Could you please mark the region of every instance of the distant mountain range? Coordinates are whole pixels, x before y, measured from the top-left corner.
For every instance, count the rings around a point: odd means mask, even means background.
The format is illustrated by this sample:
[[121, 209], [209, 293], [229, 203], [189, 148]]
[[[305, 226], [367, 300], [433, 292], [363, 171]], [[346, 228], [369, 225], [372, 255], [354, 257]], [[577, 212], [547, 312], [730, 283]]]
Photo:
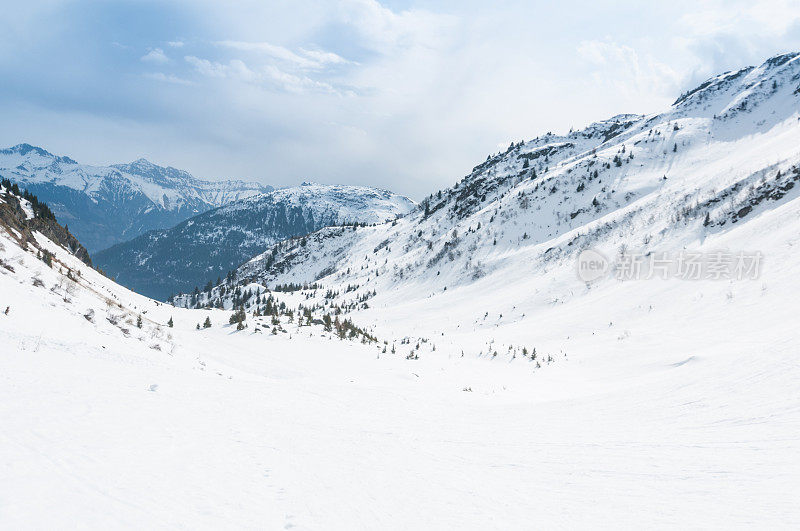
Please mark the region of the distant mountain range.
[[133, 238], [150, 230], [171, 227], [193, 216], [236, 200], [271, 191], [272, 187], [250, 182], [231, 180], [209, 182], [201, 180], [182, 170], [159, 166], [141, 158], [131, 163], [106, 166], [96, 166], [81, 164], [68, 157], [54, 155], [44, 149], [27, 144], [21, 144], [0, 151], [0, 176], [10, 179], [48, 203], [60, 222], [69, 226], [70, 231], [93, 253]]
[[388, 191], [368, 187], [304, 183], [298, 187], [280, 189], [261, 195], [241, 199], [191, 218], [170, 229], [154, 230], [93, 255], [94, 263], [122, 284], [138, 292], [155, 298], [166, 299], [170, 294], [189, 291], [221, 276], [279, 241], [313, 232], [323, 227], [346, 224], [372, 224], [394, 219], [411, 211], [416, 205], [412, 200]]

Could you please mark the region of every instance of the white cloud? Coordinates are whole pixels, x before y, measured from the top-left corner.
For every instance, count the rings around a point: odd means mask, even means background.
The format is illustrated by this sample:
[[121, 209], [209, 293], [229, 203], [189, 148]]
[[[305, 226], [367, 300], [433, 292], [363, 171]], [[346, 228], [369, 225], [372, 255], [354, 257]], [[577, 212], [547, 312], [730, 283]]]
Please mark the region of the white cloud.
[[165, 54], [161, 48], [155, 48], [148, 51], [148, 53], [141, 57], [141, 61], [155, 63], [160, 64], [164, 64], [169, 62], [169, 58]]
[[308, 58], [314, 61], [320, 65], [333, 64], [331, 65], [342, 64], [350, 64], [354, 63], [330, 51], [318, 50], [312, 50], [301, 48], [299, 51]]
[[800, 20], [800, 3], [796, 0], [760, 0], [756, 2], [749, 0], [707, 0], [698, 4], [695, 9], [689, 10], [680, 17], [681, 23], [696, 36], [711, 35], [736, 32], [745, 35], [770, 33], [774, 35], [784, 34], [796, 21]]
[[768, 57], [776, 54], [800, 49], [800, 0], [762, 0], [755, 2], [748, 0], [707, 0], [688, 10], [677, 19], [678, 26], [674, 40], [678, 56], [675, 60], [681, 62], [684, 69], [690, 73], [688, 85], [692, 85], [721, 72], [759, 63]]
[[297, 93], [303, 93], [309, 91], [315, 91], [336, 94], [341, 93], [328, 83], [314, 80], [306, 76], [299, 76], [283, 71], [272, 65], [269, 65], [264, 68], [264, 74], [271, 80], [287, 91]]
[[145, 73], [144, 77], [158, 81], [179, 85], [191, 85], [194, 84], [190, 81], [171, 74], [165, 74], [161, 72], [152, 72], [150, 73]]
[[589, 40], [580, 42], [576, 52], [592, 66], [591, 84], [596, 90], [602, 87], [608, 87], [630, 98], [640, 99], [649, 95], [659, 97], [672, 98], [678, 89], [683, 77], [669, 66], [657, 60], [649, 53], [641, 54], [631, 46], [620, 44], [610, 40]]
[[318, 69], [330, 64], [345, 64], [349, 62], [341, 56], [328, 51], [299, 49], [299, 54], [285, 47], [265, 42], [250, 42], [226, 40], [214, 43], [220, 46], [243, 51], [251, 51], [258, 52], [279, 60], [286, 62], [303, 69]]
[[200, 58], [193, 56], [186, 56], [185, 60], [199, 73], [210, 78], [223, 78], [255, 85], [267, 89], [275, 89], [298, 94], [310, 92], [319, 92], [342, 95], [348, 92], [340, 91], [329, 83], [318, 81], [306, 76], [298, 75], [282, 70], [274, 65], [266, 65], [260, 68], [252, 68], [239, 59], [232, 60], [227, 63], [222, 63]]
[[181, 48], [186, 44], [182, 41], [169, 41], [168, 40], [167, 45], [174, 48]]
[[194, 67], [197, 72], [207, 77], [239, 79], [245, 81], [249, 81], [255, 78], [255, 73], [251, 71], [243, 61], [239, 60], [231, 60], [229, 63], [225, 64], [204, 59], [193, 56], [186, 56], [185, 60]]
[[458, 18], [454, 16], [420, 9], [412, 9], [396, 12], [382, 5], [376, 0], [346, 0], [338, 3], [340, 20], [358, 30], [365, 42], [375, 49], [387, 53], [393, 50], [419, 46], [436, 48], [450, 37], [450, 33], [458, 23]]

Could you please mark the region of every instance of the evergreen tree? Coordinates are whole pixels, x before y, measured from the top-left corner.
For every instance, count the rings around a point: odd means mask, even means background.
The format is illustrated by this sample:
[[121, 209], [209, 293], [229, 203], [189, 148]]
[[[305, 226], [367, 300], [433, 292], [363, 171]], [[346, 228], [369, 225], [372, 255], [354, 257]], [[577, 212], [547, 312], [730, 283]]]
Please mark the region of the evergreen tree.
[[246, 320], [246, 315], [245, 311], [243, 307], [239, 307], [231, 316], [229, 320], [229, 324], [238, 324], [237, 329], [241, 330], [243, 328], [242, 323]]

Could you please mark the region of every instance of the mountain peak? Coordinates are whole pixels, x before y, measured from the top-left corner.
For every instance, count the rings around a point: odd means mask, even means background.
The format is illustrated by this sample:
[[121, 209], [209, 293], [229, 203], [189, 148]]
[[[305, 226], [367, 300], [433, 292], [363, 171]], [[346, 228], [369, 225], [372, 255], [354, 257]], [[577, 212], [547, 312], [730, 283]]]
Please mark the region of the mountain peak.
[[26, 155], [32, 152], [38, 155], [45, 157], [49, 157], [53, 158], [55, 156], [42, 148], [26, 143], [21, 143], [2, 151], [9, 152], [17, 153], [21, 155]]
[[0, 154], [6, 155], [13, 154], [17, 154], [22, 156], [26, 156], [32, 153], [44, 158], [52, 159], [56, 162], [70, 164], [77, 164], [77, 162], [69, 157], [65, 156], [57, 156], [44, 149], [43, 148], [26, 143], [21, 143], [9, 148], [0, 150]]
[[[797, 60], [800, 56], [800, 52], [790, 52], [776, 55], [767, 59], [759, 67], [749, 66], [736, 70], [728, 71], [712, 77], [690, 90], [682, 94], [673, 104], [674, 107], [696, 99], [703, 99], [708, 95], [727, 90], [732, 87], [738, 87], [739, 91], [749, 89], [767, 79], [775, 79], [775, 76], [782, 76], [783, 67], [789, 63]], [[796, 69], [800, 62], [796, 62], [788, 68]], [[796, 80], [793, 75], [792, 80]]]
[[131, 163], [132, 167], [133, 166], [157, 167], [155, 166], [158, 166], [147, 159], [143, 157], [140, 157]]
[[800, 52], [789, 52], [776, 55], [767, 59], [762, 66], [769, 68], [774, 68], [782, 65], [800, 56]]

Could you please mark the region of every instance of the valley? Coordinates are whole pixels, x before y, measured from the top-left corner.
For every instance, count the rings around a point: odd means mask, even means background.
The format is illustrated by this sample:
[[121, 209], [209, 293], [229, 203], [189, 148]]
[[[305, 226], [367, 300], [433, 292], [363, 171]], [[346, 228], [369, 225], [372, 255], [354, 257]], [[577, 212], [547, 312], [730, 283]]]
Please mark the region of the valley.
[[[106, 527], [341, 528], [794, 528], [800, 520], [794, 492], [800, 472], [800, 399], [795, 297], [800, 285], [800, 54], [780, 54], [754, 67], [714, 76], [656, 115], [621, 115], [563, 135], [547, 134], [491, 155], [451, 187], [433, 192], [417, 204], [398, 194], [370, 188], [307, 184], [248, 196], [123, 244], [120, 263], [140, 260], [141, 281], [164, 289], [186, 265], [169, 254], [209, 237], [198, 258], [230, 243], [236, 257], [215, 263], [199, 289], [178, 292], [166, 302], [130, 290], [97, 269], [68, 230], [6, 184], [0, 190], [0, 456], [0, 522], [8, 528], [53, 528], [68, 522], [103, 522]], [[579, 268], [590, 250], [608, 269], [588, 280]], [[156, 254], [158, 238], [170, 242]]]

